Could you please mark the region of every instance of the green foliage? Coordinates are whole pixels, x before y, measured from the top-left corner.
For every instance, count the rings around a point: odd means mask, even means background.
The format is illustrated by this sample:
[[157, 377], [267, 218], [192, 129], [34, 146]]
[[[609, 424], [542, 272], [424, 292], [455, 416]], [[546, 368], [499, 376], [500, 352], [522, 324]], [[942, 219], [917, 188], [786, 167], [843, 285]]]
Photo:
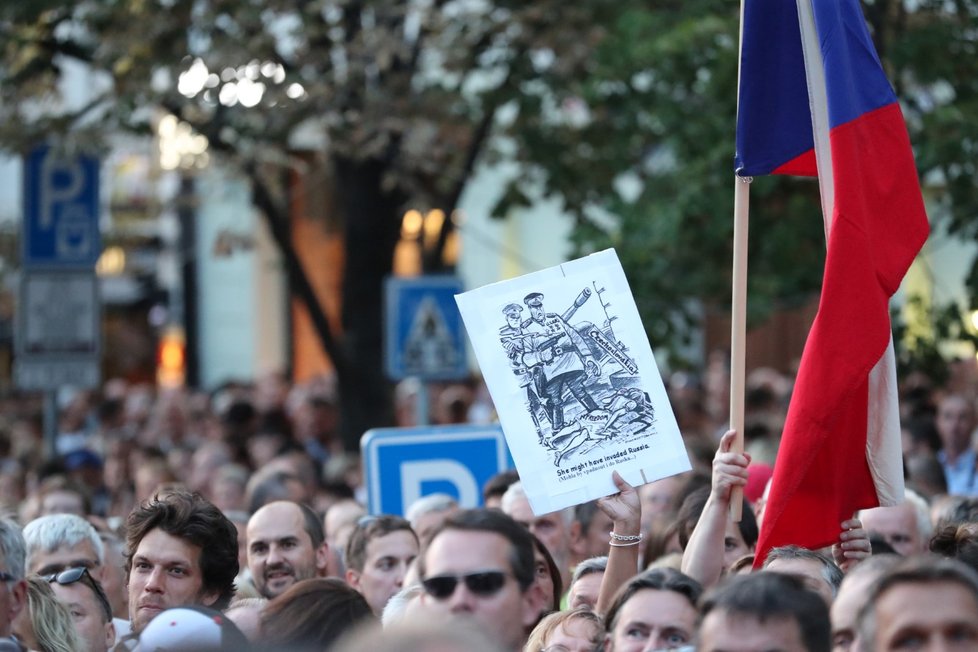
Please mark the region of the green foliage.
[[[926, 182], [932, 222], [943, 221], [950, 234], [967, 241], [978, 239], [978, 92], [978, 2], [971, 0], [948, 2], [940, 0], [923, 0], [916, 2], [914, 12], [899, 11], [900, 3], [876, 0], [870, 13], [881, 32], [889, 35], [884, 56], [889, 66], [908, 119], [920, 175]], [[972, 308], [978, 308], [978, 261], [975, 261], [966, 280]]]
[[[590, 120], [582, 125], [569, 122], [545, 125], [515, 124], [513, 132], [526, 163], [553, 159], [556, 150], [568, 152], [583, 170], [574, 175], [560, 166], [547, 167], [547, 187], [567, 200], [568, 208], [578, 216], [575, 243], [580, 253], [613, 245], [621, 258], [650, 336], [657, 347], [677, 349], [685, 343], [697, 318], [692, 298], [719, 305], [729, 304], [733, 225], [733, 157], [736, 99], [738, 6], [719, 0], [700, 0], [677, 6], [633, 5], [619, 14], [585, 79], [568, 91], [569, 97], [585, 107]], [[765, 178], [753, 182], [750, 232], [749, 317], [753, 323], [766, 317], [775, 305], [800, 299], [818, 288], [824, 256], [824, 241], [816, 185], [812, 181]], [[621, 191], [626, 171], [632, 191]], [[596, 211], [613, 219], [594, 219]]]
[[[587, 106], [588, 124], [516, 125], [524, 163], [553, 159], [557, 149], [587, 160], [586, 175], [565, 174], [561, 167], [547, 167], [547, 189], [565, 198], [578, 219], [575, 241], [580, 252], [615, 245], [623, 262], [655, 345], [680, 342], [696, 315], [689, 309], [691, 297], [719, 306], [729, 305], [734, 181], [732, 171], [735, 115], [738, 5], [718, 0], [699, 0], [683, 3], [631, 4], [621, 9], [585, 78], [568, 90], [566, 95]], [[978, 237], [978, 40], [978, 0], [871, 1], [863, 5], [881, 57], [904, 106], [933, 221], [946, 220], [951, 234], [970, 240]], [[793, 306], [819, 289], [824, 261], [824, 238], [817, 187], [813, 180], [764, 178], [754, 180], [751, 196], [748, 315], [755, 324], [778, 306]], [[614, 183], [626, 170], [641, 188], [634, 196], [619, 194]], [[969, 277], [973, 296], [978, 296], [978, 263]], [[613, 218], [594, 221], [588, 207]]]
[[939, 386], [949, 379], [948, 358], [954, 355], [952, 348], [957, 344], [966, 344], [973, 349], [978, 348], [978, 336], [973, 328], [969, 328], [967, 315], [956, 302], [943, 305], [931, 305], [920, 296], [912, 296], [908, 300], [905, 312], [909, 318], [899, 311], [893, 311], [891, 318], [893, 325], [895, 350], [897, 359], [898, 374], [902, 377], [911, 372], [921, 372]]

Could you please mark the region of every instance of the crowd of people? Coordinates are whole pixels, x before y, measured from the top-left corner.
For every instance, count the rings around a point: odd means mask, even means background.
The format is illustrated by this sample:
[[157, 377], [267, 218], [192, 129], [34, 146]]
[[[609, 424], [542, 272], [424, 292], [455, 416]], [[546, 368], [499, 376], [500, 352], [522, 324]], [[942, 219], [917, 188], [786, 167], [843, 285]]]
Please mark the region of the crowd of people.
[[[359, 461], [337, 440], [335, 390], [326, 379], [293, 385], [274, 373], [253, 384], [230, 384], [217, 392], [157, 391], [112, 380], [98, 392], [64, 396], [54, 456], [46, 455], [36, 404], [21, 398], [0, 406], [0, 650], [107, 652], [111, 650], [315, 650], [621, 652], [652, 650], [859, 652], [905, 649], [978, 650], [978, 475], [975, 438], [978, 376], [972, 363], [959, 363], [941, 388], [912, 375], [900, 387], [907, 497], [900, 506], [865, 509], [839, 525], [839, 541], [829, 549], [774, 548], [756, 571], [754, 554], [791, 387], [791, 378], [765, 368], [748, 376], [744, 453], [732, 450], [733, 433], [725, 430], [727, 385], [724, 365], [714, 358], [701, 378], [677, 372], [667, 380], [670, 396], [694, 470], [634, 488], [612, 471], [617, 494], [550, 514], [534, 514], [516, 471], [502, 472], [483, 487], [483, 507], [463, 510], [452, 496], [437, 493], [417, 500], [403, 515], [367, 514]], [[455, 384], [433, 388], [433, 415], [442, 423], [491, 420], [492, 405], [479, 385]], [[411, 425], [416, 388], [407, 382], [397, 390], [400, 425]], [[742, 518], [736, 522], [729, 515], [735, 488], [743, 491]]]

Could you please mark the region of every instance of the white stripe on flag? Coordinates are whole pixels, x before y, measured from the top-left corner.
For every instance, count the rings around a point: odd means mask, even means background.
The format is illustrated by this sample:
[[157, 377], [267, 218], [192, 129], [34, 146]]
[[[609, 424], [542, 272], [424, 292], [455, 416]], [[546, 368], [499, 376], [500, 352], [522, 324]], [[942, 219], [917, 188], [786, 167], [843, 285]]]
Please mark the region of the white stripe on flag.
[[881, 506], [892, 506], [901, 503], [904, 497], [903, 465], [894, 344], [891, 334], [886, 351], [869, 374], [867, 440], [866, 447], [867, 460]]
[[825, 76], [821, 50], [815, 24], [811, 0], [797, 0], [802, 46], [805, 64], [815, 150], [826, 242], [830, 233], [834, 207], [834, 181], [829, 133], [830, 127], [828, 112]]

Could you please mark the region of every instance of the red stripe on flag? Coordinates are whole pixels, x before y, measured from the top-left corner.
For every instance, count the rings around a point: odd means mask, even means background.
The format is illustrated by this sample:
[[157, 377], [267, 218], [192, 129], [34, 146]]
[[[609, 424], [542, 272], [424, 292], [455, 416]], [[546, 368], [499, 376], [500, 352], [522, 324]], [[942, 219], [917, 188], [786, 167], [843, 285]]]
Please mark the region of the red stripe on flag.
[[858, 510], [879, 504], [866, 459], [868, 376], [885, 351], [890, 338], [889, 301], [927, 236], [928, 226], [906, 130], [898, 105], [892, 104], [867, 114], [831, 131], [831, 140], [835, 201], [820, 304], [802, 359], [785, 426], [754, 564], [759, 567], [770, 548], [788, 543], [816, 549], [837, 540], [841, 522]]

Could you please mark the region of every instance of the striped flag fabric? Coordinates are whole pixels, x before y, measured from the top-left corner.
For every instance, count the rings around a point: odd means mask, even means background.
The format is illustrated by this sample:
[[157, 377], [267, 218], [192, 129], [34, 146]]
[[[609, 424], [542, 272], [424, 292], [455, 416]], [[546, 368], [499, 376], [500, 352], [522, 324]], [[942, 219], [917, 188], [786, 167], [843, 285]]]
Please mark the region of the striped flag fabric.
[[837, 542], [841, 523], [859, 509], [898, 503], [904, 497], [895, 363], [888, 303], [930, 232], [907, 131], [899, 104], [877, 56], [858, 0], [744, 0], [735, 169], [740, 176], [779, 174], [818, 176], [827, 241], [827, 253], [819, 308], [806, 344], [786, 420], [756, 552], [756, 566], [760, 566], [770, 548], [791, 544], [817, 549]]

